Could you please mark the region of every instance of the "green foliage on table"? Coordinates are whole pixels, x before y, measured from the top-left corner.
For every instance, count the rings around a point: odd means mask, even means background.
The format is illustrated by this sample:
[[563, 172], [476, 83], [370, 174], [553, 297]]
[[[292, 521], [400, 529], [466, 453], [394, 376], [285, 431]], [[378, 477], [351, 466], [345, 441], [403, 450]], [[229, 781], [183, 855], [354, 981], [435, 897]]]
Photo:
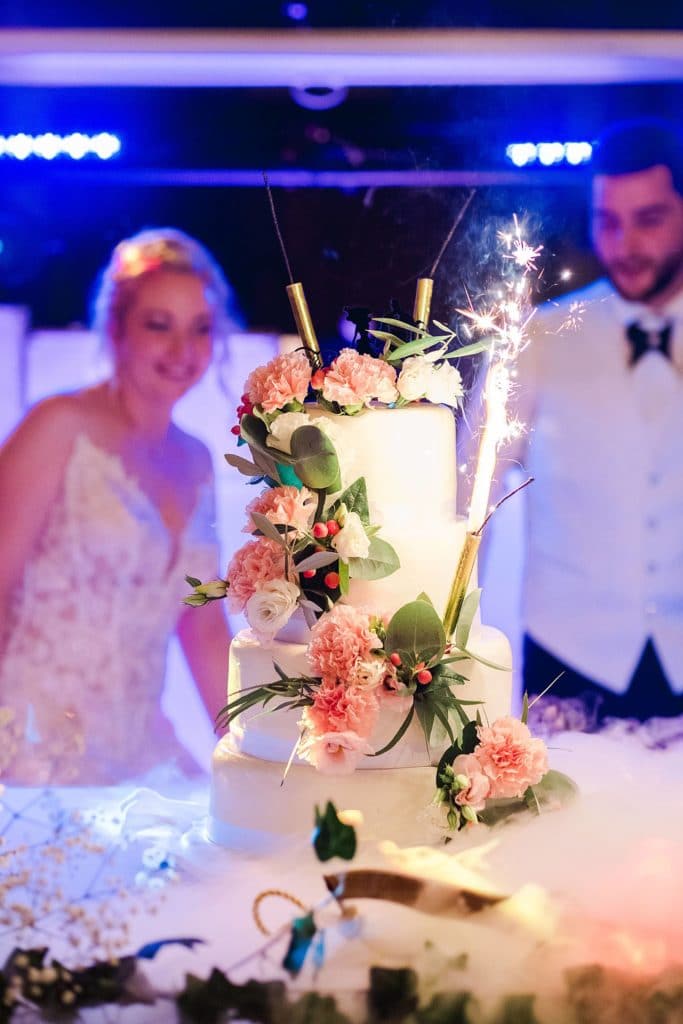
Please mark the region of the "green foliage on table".
[[355, 829], [340, 820], [334, 804], [329, 800], [323, 813], [316, 805], [315, 812], [315, 824], [312, 839], [312, 843], [316, 854], [319, 860], [324, 862], [336, 856], [346, 860], [351, 860], [355, 856], [357, 845]]

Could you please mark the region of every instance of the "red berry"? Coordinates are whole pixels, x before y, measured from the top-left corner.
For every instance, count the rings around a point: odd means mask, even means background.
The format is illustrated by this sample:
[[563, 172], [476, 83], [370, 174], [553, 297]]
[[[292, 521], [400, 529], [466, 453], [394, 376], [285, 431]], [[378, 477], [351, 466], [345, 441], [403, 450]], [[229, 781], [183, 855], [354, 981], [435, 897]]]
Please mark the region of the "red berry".
[[231, 433], [236, 436], [239, 436], [241, 432], [241, 429], [239, 425], [236, 425], [231, 428]]
[[313, 527], [313, 535], [316, 539], [320, 539], [324, 538], [328, 536], [328, 526], [324, 523], [320, 522], [316, 522]]
[[336, 520], [330, 519], [325, 523], [329, 536], [334, 536], [339, 533], [341, 528]]
[[432, 675], [430, 671], [426, 669], [421, 669], [417, 674], [417, 682], [422, 685], [426, 685], [432, 681]]
[[394, 666], [397, 667], [401, 666], [402, 663], [400, 655], [396, 652], [392, 652], [389, 659]]
[[244, 392], [241, 396], [241, 401], [244, 402], [249, 402], [250, 398], [249, 393]]
[[303, 577], [304, 577], [308, 579], [313, 578], [315, 575], [315, 570], [313, 569], [307, 569], [302, 572]]
[[332, 589], [337, 589], [339, 585], [339, 573], [332, 571], [326, 574], [324, 578], [324, 583], [327, 588]]

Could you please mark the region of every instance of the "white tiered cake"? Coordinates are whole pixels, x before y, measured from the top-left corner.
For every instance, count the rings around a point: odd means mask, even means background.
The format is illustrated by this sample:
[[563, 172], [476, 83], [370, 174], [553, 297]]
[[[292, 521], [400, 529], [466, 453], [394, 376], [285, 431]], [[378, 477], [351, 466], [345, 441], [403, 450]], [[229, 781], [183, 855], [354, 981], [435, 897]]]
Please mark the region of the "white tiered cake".
[[[285, 767], [299, 738], [299, 710], [251, 708], [240, 715], [214, 750], [209, 831], [213, 839], [225, 845], [252, 845], [291, 835], [304, 836], [312, 825], [313, 808], [331, 799], [339, 809], [354, 809], [363, 815], [362, 837], [412, 840], [419, 836], [421, 814], [434, 796], [435, 766], [449, 741], [437, 721], [429, 746], [416, 717], [398, 743], [382, 755], [361, 757], [357, 771], [343, 776], [324, 774], [295, 757], [282, 786]], [[342, 602], [389, 616], [425, 591], [442, 617], [464, 539], [465, 523], [456, 517], [456, 457], [454, 416], [449, 409], [429, 404], [411, 404], [400, 408], [372, 407], [355, 416], [333, 415], [314, 408], [310, 418], [324, 417], [339, 458], [343, 489], [361, 476], [366, 480], [370, 519], [398, 554], [401, 567], [381, 580], [352, 579]], [[467, 709], [470, 715], [490, 722], [511, 712], [511, 647], [502, 632], [479, 624], [477, 617], [469, 635], [468, 648], [479, 660], [459, 661], [457, 669], [468, 681], [456, 687], [459, 700], [482, 702]], [[299, 611], [268, 648], [260, 643], [250, 629], [240, 632], [230, 647], [228, 700], [277, 678], [274, 663], [294, 678], [312, 672], [307, 657], [308, 630]], [[402, 718], [390, 706], [383, 706], [368, 744], [374, 750], [381, 750], [396, 732]]]

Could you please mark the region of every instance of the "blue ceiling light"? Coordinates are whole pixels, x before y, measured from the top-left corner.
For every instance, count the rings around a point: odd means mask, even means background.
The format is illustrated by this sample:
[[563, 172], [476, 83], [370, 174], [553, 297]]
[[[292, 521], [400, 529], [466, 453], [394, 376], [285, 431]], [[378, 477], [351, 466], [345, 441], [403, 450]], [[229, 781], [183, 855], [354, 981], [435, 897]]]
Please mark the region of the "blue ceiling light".
[[92, 136], [78, 132], [62, 135], [50, 132], [37, 135], [32, 135], [25, 133], [18, 133], [10, 135], [0, 135], [0, 157], [7, 157], [22, 161], [32, 157], [50, 161], [61, 156], [74, 160], [80, 160], [86, 157], [94, 157], [101, 160], [107, 160], [118, 154], [121, 149], [121, 139], [112, 133], [102, 132]]
[[552, 141], [545, 141], [537, 143], [528, 142], [512, 143], [506, 147], [506, 158], [517, 167], [524, 167], [538, 163], [545, 167], [564, 165], [578, 166], [590, 162], [592, 155], [592, 143], [585, 141], [570, 141], [566, 142]]

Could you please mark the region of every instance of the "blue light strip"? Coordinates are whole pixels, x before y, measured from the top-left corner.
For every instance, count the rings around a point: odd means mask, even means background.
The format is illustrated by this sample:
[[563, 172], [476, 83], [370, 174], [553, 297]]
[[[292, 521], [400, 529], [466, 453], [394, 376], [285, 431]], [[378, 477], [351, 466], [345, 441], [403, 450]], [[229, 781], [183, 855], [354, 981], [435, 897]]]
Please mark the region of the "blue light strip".
[[513, 143], [506, 147], [506, 158], [517, 167], [524, 167], [538, 163], [545, 167], [560, 165], [578, 166], [590, 162], [592, 155], [592, 143], [585, 141], [574, 141], [562, 142], [557, 141], [536, 143], [530, 142]]
[[121, 141], [119, 137], [107, 132], [90, 135], [76, 132], [66, 135], [60, 135], [53, 133], [34, 135], [19, 133], [6, 136], [0, 134], [0, 158], [4, 157], [22, 161], [32, 158], [37, 158], [50, 161], [62, 156], [77, 161], [89, 156], [104, 160], [109, 160], [121, 151]]

